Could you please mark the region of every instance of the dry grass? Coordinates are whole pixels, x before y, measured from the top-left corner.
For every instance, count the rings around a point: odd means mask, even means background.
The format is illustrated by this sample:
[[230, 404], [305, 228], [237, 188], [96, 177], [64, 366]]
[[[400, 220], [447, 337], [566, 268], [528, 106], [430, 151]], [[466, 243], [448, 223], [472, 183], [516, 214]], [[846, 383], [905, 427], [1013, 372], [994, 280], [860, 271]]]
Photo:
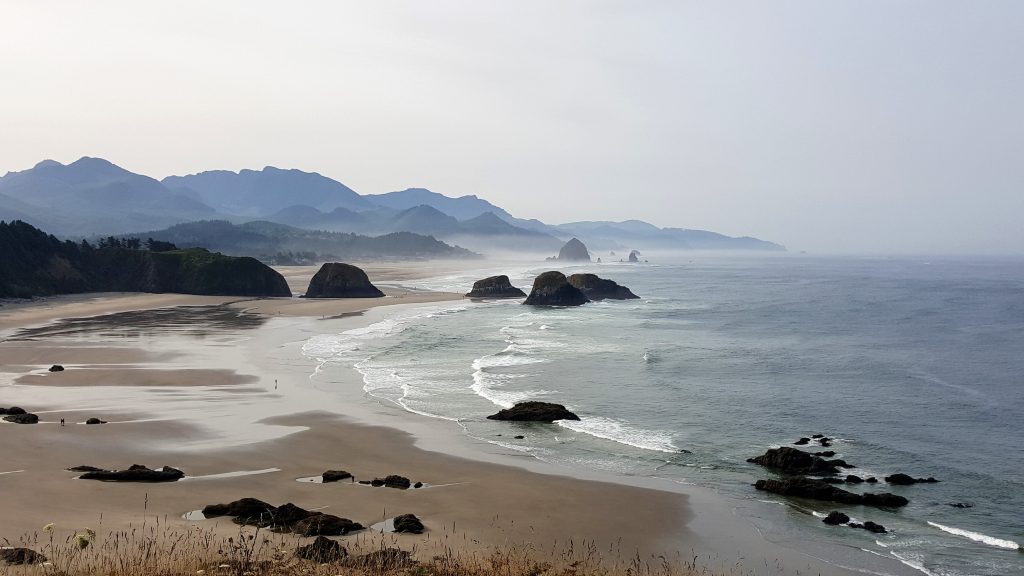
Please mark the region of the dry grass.
[[47, 563], [28, 566], [0, 566], [0, 576], [35, 574], [46, 576], [352, 576], [690, 576], [712, 573], [698, 567], [698, 558], [627, 556], [615, 546], [599, 549], [594, 543], [567, 541], [544, 550], [531, 545], [509, 545], [474, 551], [452, 546], [451, 542], [465, 539], [466, 535], [426, 534], [418, 545], [404, 548], [413, 559], [405, 563], [392, 552], [400, 548], [394, 536], [366, 531], [336, 540], [346, 548], [348, 557], [334, 562], [321, 564], [295, 558], [296, 548], [313, 540], [243, 526], [229, 537], [210, 528], [171, 526], [164, 522], [155, 521], [136, 528], [100, 533], [85, 528], [59, 537], [50, 526], [15, 542], [3, 541], [0, 545], [29, 548], [47, 556]]

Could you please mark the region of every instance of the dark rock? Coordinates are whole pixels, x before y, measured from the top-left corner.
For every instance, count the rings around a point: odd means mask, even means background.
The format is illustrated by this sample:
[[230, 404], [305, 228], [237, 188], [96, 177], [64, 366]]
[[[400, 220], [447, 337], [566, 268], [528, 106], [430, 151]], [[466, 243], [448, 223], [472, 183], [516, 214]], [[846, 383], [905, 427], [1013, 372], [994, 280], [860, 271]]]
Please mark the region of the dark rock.
[[364, 271], [358, 267], [342, 263], [325, 263], [313, 277], [305, 294], [305, 298], [370, 298], [383, 297], [384, 293], [372, 284]]
[[827, 501], [853, 505], [858, 504], [881, 507], [898, 507], [906, 505], [908, 501], [902, 497], [888, 493], [878, 494], [866, 493], [862, 495], [843, 490], [821, 480], [798, 477], [781, 480], [758, 480], [755, 485], [756, 489], [790, 497], [795, 497]]
[[28, 548], [16, 547], [11, 548], [0, 548], [0, 560], [10, 565], [18, 565], [41, 564], [48, 560], [45, 556]]
[[594, 274], [573, 274], [566, 279], [569, 283], [582, 291], [587, 298], [593, 301], [608, 299], [618, 300], [635, 299], [639, 298], [626, 287], [622, 286], [611, 280], [601, 278]]
[[525, 439], [525, 436], [521, 435], [518, 435], [514, 436], [514, 439]]
[[532, 290], [523, 304], [542, 306], [577, 306], [587, 303], [589, 300], [583, 292], [569, 283], [566, 277], [559, 271], [550, 271], [541, 274], [535, 279]]
[[837, 477], [822, 477], [821, 481], [831, 484], [845, 484], [846, 482], [845, 480]]
[[231, 516], [241, 520], [239, 523], [244, 524], [257, 522], [264, 517], [270, 518], [276, 510], [276, 507], [255, 498], [243, 498], [227, 504], [215, 504], [205, 506], [202, 510], [202, 514], [207, 518], [211, 518], [225, 516]]
[[589, 252], [584, 244], [576, 238], [572, 238], [561, 248], [557, 259], [561, 261], [585, 261], [589, 262], [591, 259]]
[[338, 481], [352, 478], [352, 474], [348, 473], [347, 471], [333, 470], [327, 470], [322, 475], [322, 482], [325, 483], [338, 482]]
[[639, 261], [639, 252], [636, 250], [632, 250], [629, 255], [628, 258], [628, 262], [633, 263], [638, 263]]
[[898, 473], [885, 477], [885, 482], [896, 485], [911, 485], [917, 483], [935, 483], [939, 481], [932, 477], [926, 478], [915, 478], [903, 473]]
[[292, 531], [303, 536], [331, 536], [344, 535], [354, 531], [363, 529], [363, 525], [348, 519], [326, 514], [314, 513], [309, 516], [299, 521], [292, 525]]
[[291, 503], [287, 503], [276, 508], [271, 514], [271, 519], [266, 525], [270, 527], [284, 528], [288, 528], [296, 524], [300, 521], [319, 513], [309, 511]]
[[874, 477], [870, 477], [866, 479], [866, 482], [869, 483], [874, 484], [878, 482], [877, 478]]
[[881, 525], [875, 523], [871, 521], [866, 521], [863, 525], [863, 529], [867, 530], [873, 533], [886, 533], [887, 531], [885, 527]]
[[370, 480], [361, 480], [357, 482], [360, 484], [367, 485], [372, 485], [372, 481]]
[[92, 466], [82, 465], [81, 466], [77, 466], [65, 469], [74, 472], [102, 472], [106, 470]]
[[810, 439], [805, 437], [803, 437], [794, 443], [796, 445], [806, 445], [810, 443]]
[[60, 372], [65, 370], [63, 366], [61, 365], [55, 365], [57, 364], [53, 365], [49, 368], [49, 372]]
[[376, 478], [370, 482], [371, 485], [375, 487], [382, 487], [386, 484], [385, 483], [383, 479]]
[[354, 566], [371, 570], [379, 573], [403, 569], [412, 566], [414, 562], [411, 557], [411, 553], [395, 548], [386, 548], [353, 558], [351, 562]]
[[845, 479], [846, 483], [856, 484], [863, 483], [864, 479], [858, 476], [854, 475], [847, 475]]
[[841, 459], [834, 459], [825, 461], [830, 465], [842, 468], [854, 468], [854, 466], [850, 464]]
[[495, 414], [486, 417], [490, 419], [495, 420], [512, 421], [551, 422], [557, 420], [581, 420], [578, 416], [566, 409], [563, 405], [551, 403], [534, 401], [530, 401], [516, 404], [513, 408], [504, 409]]
[[14, 406], [6, 409], [6, 414], [11, 415], [20, 415], [27, 414], [27, 411], [20, 407]]
[[39, 420], [38, 415], [27, 413], [17, 414], [4, 416], [3, 420], [11, 423], [20, 424], [37, 424]]
[[465, 295], [471, 298], [513, 298], [526, 297], [526, 294], [520, 289], [511, 285], [509, 278], [505, 275], [499, 275], [486, 278], [475, 282], [471, 291]]
[[748, 459], [747, 461], [790, 474], [836, 475], [839, 471], [834, 464], [821, 458], [791, 447], [781, 447], [776, 449], [769, 449], [764, 455]]
[[973, 504], [960, 502], [955, 502], [957, 503], [949, 503], [948, 505], [955, 508], [965, 509], [967, 508], [971, 508], [974, 506]]
[[394, 527], [394, 532], [399, 533], [409, 533], [420, 534], [424, 531], [424, 526], [420, 520], [413, 514], [404, 514], [395, 517], [393, 521]]
[[425, 485], [423, 483], [418, 481], [413, 486], [413, 488], [419, 489], [417, 488], [421, 488]]
[[328, 563], [335, 562], [344, 558], [347, 556], [347, 550], [336, 541], [330, 539], [323, 536], [318, 536], [313, 542], [307, 545], [298, 547], [295, 552], [295, 556], [302, 559], [320, 563]]
[[105, 424], [109, 422], [102, 420], [98, 418], [93, 417], [86, 420], [85, 424], [90, 425]]
[[411, 482], [408, 478], [398, 475], [389, 475], [384, 478], [384, 486], [387, 487], [401, 489], [407, 489], [411, 486]]
[[814, 453], [815, 456], [825, 457], [826, 458], [830, 458], [834, 457], [836, 453], [833, 451], [829, 450], [827, 451], [823, 451]]
[[173, 482], [179, 480], [185, 476], [183, 472], [168, 466], [153, 470], [141, 465], [132, 465], [129, 469], [112, 471], [108, 470], [90, 471], [82, 474], [79, 478], [86, 480], [96, 480], [112, 482], [140, 482], [144, 483]]
[[841, 512], [837, 511], [832, 511], [823, 519], [823, 523], [830, 525], [838, 525], [846, 523], [850, 520], [849, 516]]

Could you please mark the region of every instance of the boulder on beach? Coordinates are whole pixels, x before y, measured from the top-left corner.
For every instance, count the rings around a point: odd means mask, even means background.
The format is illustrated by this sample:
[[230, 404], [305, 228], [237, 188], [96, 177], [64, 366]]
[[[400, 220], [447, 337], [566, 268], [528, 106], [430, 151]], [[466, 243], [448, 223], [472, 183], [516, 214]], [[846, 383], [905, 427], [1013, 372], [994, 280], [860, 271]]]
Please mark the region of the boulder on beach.
[[866, 493], [858, 494], [841, 489], [821, 480], [799, 477], [780, 480], [758, 480], [755, 484], [755, 489], [790, 497], [795, 497], [854, 505], [861, 505], [892, 508], [900, 507], [905, 505], [909, 502], [903, 497], [887, 493], [877, 494]]
[[52, 365], [49, 369], [49, 372], [60, 372], [65, 370], [65, 368], [61, 365], [54, 364], [56, 365]]
[[393, 520], [394, 529], [393, 531], [397, 533], [406, 533], [421, 534], [425, 528], [421, 521], [413, 514], [405, 514], [397, 516]]
[[275, 506], [255, 498], [246, 497], [226, 504], [214, 504], [205, 506], [201, 512], [207, 518], [211, 518], [225, 516], [229, 516], [247, 518], [258, 518], [263, 515], [267, 515], [276, 510]]
[[336, 541], [330, 539], [323, 536], [318, 536], [313, 542], [307, 545], [298, 547], [295, 552], [295, 556], [301, 559], [307, 560], [321, 564], [335, 562], [344, 558], [347, 556], [347, 550]]
[[4, 421], [17, 424], [36, 424], [40, 421], [36, 414], [26, 413], [22, 412], [8, 415], [3, 417]]
[[839, 473], [836, 463], [794, 448], [784, 447], [770, 449], [763, 455], [748, 459], [747, 462], [754, 463], [786, 473], [793, 474], [834, 475]]
[[487, 419], [509, 421], [552, 422], [558, 420], [581, 420], [578, 416], [559, 404], [535, 401], [529, 401], [515, 404], [512, 408], [504, 409], [495, 414], [486, 417]]
[[108, 422], [95, 417], [90, 417], [92, 418], [87, 419], [85, 423], [85, 424], [90, 425], [106, 424]]
[[401, 489], [408, 489], [412, 484], [408, 478], [398, 475], [389, 475], [384, 478], [384, 486], [387, 487]]
[[608, 299], [618, 300], [635, 299], [639, 298], [626, 287], [622, 286], [611, 280], [601, 278], [594, 274], [573, 274], [566, 279], [569, 283], [580, 290], [589, 299], [593, 301]]
[[466, 296], [472, 298], [519, 298], [528, 296], [520, 289], [512, 285], [507, 275], [499, 275], [490, 277], [476, 281], [473, 285], [472, 289]]
[[110, 482], [136, 482], [147, 483], [174, 482], [182, 478], [186, 475], [180, 470], [167, 466], [154, 470], [142, 465], [133, 465], [125, 470], [101, 470], [85, 472], [79, 478], [85, 480], [96, 480]]
[[47, 558], [42, 554], [30, 549], [21, 547], [6, 547], [0, 549], [0, 560], [9, 565], [21, 565], [40, 564], [47, 562]]
[[350, 479], [354, 477], [348, 471], [334, 470], [327, 470], [322, 475], [322, 482], [325, 483], [337, 482], [341, 480]]
[[886, 477], [884, 479], [887, 483], [897, 485], [912, 485], [918, 483], [936, 483], [939, 481], [932, 477], [926, 478], [915, 478], [909, 475], [902, 473], [897, 473]]
[[353, 265], [342, 263], [325, 263], [313, 277], [304, 296], [306, 298], [372, 298], [383, 297], [384, 293], [372, 284], [364, 271]]
[[81, 466], [77, 466], [65, 469], [68, 471], [77, 472], [102, 472], [107, 470], [100, 468], [92, 466], [82, 465]]
[[847, 523], [850, 519], [848, 515], [838, 511], [832, 511], [822, 520], [824, 524], [831, 525], [838, 525]]
[[293, 524], [291, 528], [295, 533], [304, 536], [336, 536], [345, 535], [351, 532], [363, 529], [362, 525], [349, 519], [343, 518], [328, 514], [314, 513], [309, 516]]
[[585, 245], [578, 239], [574, 237], [570, 240], [560, 249], [557, 260], [562, 261], [584, 261], [589, 262], [591, 259], [589, 252]]
[[565, 275], [557, 271], [550, 271], [541, 274], [535, 279], [532, 290], [523, 304], [539, 306], [579, 306], [590, 301], [581, 290], [569, 283]]

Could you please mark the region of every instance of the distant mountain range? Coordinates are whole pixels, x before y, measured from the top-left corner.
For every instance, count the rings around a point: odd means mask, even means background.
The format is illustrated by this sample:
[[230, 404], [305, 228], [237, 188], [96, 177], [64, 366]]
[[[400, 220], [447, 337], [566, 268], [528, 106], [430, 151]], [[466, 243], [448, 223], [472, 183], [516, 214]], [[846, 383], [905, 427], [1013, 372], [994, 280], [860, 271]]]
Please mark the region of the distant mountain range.
[[315, 173], [266, 167], [261, 170], [211, 171], [185, 176], [170, 176], [161, 181], [123, 169], [103, 159], [85, 157], [67, 165], [46, 159], [30, 169], [0, 176], [0, 220], [21, 220], [69, 238], [136, 233], [142, 230], [158, 230], [193, 221], [224, 221], [239, 225], [254, 221], [272, 222], [300, 229], [377, 236], [400, 232], [423, 235], [483, 253], [512, 251], [552, 254], [570, 237], [579, 237], [595, 252], [630, 249], [785, 250], [780, 245], [750, 237], [736, 238], [706, 231], [659, 227], [637, 220], [565, 223], [553, 226], [535, 219], [522, 219], [477, 196], [450, 197], [419, 187], [384, 194], [360, 195], [342, 183]]

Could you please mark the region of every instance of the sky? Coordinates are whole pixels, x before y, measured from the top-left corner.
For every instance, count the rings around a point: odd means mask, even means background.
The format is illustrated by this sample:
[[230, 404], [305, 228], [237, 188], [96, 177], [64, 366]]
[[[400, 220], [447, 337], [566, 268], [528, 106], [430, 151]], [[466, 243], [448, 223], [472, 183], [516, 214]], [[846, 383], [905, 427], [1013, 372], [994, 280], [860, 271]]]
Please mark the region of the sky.
[[1024, 253], [1024, 1], [614, 1], [588, 0], [303, 2], [0, 0], [0, 173], [28, 168], [46, 157], [68, 163], [82, 156], [103, 157], [127, 169], [159, 178], [214, 169], [281, 167], [320, 172], [366, 195], [423, 186], [450, 196], [477, 194], [520, 216], [552, 221], [644, 219], [655, 224], [754, 236], [815, 253]]

